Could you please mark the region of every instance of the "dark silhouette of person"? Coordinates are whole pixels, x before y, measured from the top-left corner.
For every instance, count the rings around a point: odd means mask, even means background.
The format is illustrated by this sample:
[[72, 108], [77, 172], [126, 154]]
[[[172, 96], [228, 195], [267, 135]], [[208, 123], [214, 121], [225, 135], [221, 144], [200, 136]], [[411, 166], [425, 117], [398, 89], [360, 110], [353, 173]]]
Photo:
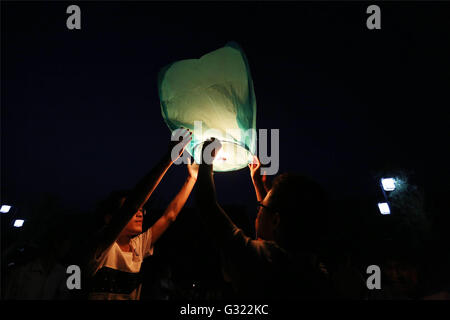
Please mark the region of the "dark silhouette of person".
[[[256, 239], [252, 239], [234, 224], [219, 204], [217, 200], [213, 175], [213, 159], [222, 145], [216, 138], [205, 142], [202, 151], [202, 162], [199, 169], [197, 185], [197, 205], [202, 219], [221, 250], [227, 263], [224, 268], [239, 298], [299, 299], [316, 299], [333, 297], [333, 292], [324, 267], [319, 260], [319, 250], [326, 231], [325, 227], [328, 199], [323, 189], [316, 183], [306, 177], [295, 174], [282, 174], [275, 179], [270, 190], [265, 192], [264, 184], [254, 181], [257, 198], [263, 200], [258, 203], [259, 209], [255, 223]], [[258, 162], [249, 166], [253, 180], [259, 165]]]

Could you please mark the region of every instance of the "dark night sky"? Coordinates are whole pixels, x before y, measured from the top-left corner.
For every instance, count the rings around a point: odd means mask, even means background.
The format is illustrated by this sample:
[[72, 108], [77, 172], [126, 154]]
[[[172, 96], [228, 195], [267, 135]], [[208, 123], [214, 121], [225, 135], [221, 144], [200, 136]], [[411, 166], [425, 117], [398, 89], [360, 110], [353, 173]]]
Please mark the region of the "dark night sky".
[[[42, 192], [58, 193], [74, 208], [89, 209], [94, 202], [112, 190], [130, 188], [156, 163], [166, 149], [170, 133], [162, 119], [157, 91], [157, 72], [166, 64], [180, 59], [195, 58], [221, 47], [231, 40], [239, 42], [249, 60], [257, 101], [257, 128], [280, 128], [280, 171], [300, 171], [315, 178], [334, 194], [370, 194], [374, 189], [373, 173], [386, 166], [403, 168], [414, 173], [418, 184], [431, 190], [448, 188], [449, 175], [447, 154], [449, 124], [450, 4], [382, 3], [382, 30], [372, 31], [366, 28], [366, 3], [282, 3], [159, 3], [81, 2], [82, 30], [70, 32], [66, 27], [66, 7], [72, 3], [1, 3], [1, 160], [2, 198], [13, 203], [27, 200]], [[248, 170], [216, 175], [219, 197], [225, 203], [248, 203], [254, 200]], [[176, 193], [186, 175], [185, 168], [173, 166], [154, 195], [166, 201]]]

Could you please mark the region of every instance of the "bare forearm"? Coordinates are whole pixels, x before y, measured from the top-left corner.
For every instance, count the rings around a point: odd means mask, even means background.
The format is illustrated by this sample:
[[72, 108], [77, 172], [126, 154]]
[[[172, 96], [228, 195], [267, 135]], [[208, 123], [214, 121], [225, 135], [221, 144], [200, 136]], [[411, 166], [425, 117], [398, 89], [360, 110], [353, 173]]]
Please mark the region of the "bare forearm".
[[166, 216], [171, 220], [175, 220], [177, 217], [179, 213], [185, 204], [195, 184], [196, 180], [192, 177], [188, 177], [184, 183], [181, 189], [172, 201], [171, 201], [164, 214]]
[[251, 178], [254, 186], [257, 199], [257, 201], [262, 201], [265, 197], [267, 193], [266, 188], [265, 190], [264, 184], [261, 178], [261, 176], [255, 176]]
[[133, 189], [130, 194], [126, 199], [123, 205], [111, 223], [105, 236], [105, 243], [107, 245], [113, 242], [125, 226], [133, 216], [147, 201], [160, 182], [163, 177], [172, 164], [170, 155], [166, 154], [151, 171], [140, 180]]
[[176, 219], [186, 202], [196, 182], [194, 178], [188, 177], [184, 184], [179, 192], [171, 202], [163, 214], [155, 223], [152, 227], [152, 242], [155, 243], [168, 228]]

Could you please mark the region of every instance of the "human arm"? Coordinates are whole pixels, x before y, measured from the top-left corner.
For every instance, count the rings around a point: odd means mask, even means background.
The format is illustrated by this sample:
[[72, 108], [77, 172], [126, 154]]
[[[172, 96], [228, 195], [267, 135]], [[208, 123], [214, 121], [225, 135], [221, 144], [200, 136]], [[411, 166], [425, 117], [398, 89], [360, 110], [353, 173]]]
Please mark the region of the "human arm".
[[257, 199], [258, 202], [262, 201], [265, 197], [267, 193], [266, 187], [261, 174], [261, 164], [257, 156], [253, 156], [253, 162], [248, 165], [249, 166], [251, 178], [253, 183]]
[[[222, 254], [222, 261], [224, 270], [233, 284], [234, 288], [258, 288], [253, 285], [259, 283], [254, 279], [260, 274], [270, 269], [270, 265], [274, 250], [270, 250], [275, 244], [252, 239], [245, 235], [244, 231], [236, 226], [218, 203], [216, 195], [213, 173], [213, 166], [202, 160], [200, 166], [196, 188], [197, 196], [196, 198], [200, 216], [208, 232], [215, 241]], [[203, 147], [203, 156], [210, 151], [205, 149], [214, 142], [207, 141]], [[218, 151], [220, 146], [213, 151]]]
[[[196, 198], [201, 217], [210, 232], [217, 241], [219, 245], [224, 245], [233, 235], [237, 228], [228, 216], [220, 206], [217, 201], [213, 173], [213, 168], [212, 161], [222, 146], [218, 140], [214, 139], [205, 142], [202, 151], [202, 161], [199, 168], [197, 183]], [[205, 161], [207, 156], [211, 157], [210, 161]], [[210, 149], [214, 146], [213, 150]]]
[[191, 164], [190, 161], [187, 165], [188, 171], [188, 176], [181, 189], [175, 197], [170, 203], [166, 209], [163, 214], [155, 223], [152, 227], [152, 244], [156, 242], [160, 237], [167, 229], [176, 219], [179, 213], [185, 204], [196, 182], [197, 178], [198, 170], [199, 166], [195, 163]]
[[[104, 230], [104, 231], [96, 240], [92, 247], [93, 247], [94, 252], [96, 258], [115, 241], [120, 233], [130, 220], [143, 206], [147, 201], [162, 179], [167, 171], [183, 152], [185, 147], [191, 141], [191, 132], [188, 130], [182, 130], [179, 141], [171, 141], [168, 150], [152, 170], [141, 179], [132, 190], [118, 211], [114, 216], [109, 224]], [[176, 146], [180, 148], [179, 152], [177, 153], [172, 152]]]

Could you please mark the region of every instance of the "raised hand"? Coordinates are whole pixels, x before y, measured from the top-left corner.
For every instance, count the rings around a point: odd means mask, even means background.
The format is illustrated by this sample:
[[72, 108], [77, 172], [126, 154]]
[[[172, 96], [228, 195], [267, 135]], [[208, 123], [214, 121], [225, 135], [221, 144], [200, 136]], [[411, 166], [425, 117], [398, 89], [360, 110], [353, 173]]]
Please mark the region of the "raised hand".
[[257, 156], [253, 156], [253, 162], [248, 165], [249, 166], [251, 178], [255, 189], [256, 196], [258, 201], [262, 201], [266, 195], [267, 193], [267, 189], [265, 188], [264, 181], [266, 177], [266, 175], [262, 176], [261, 171], [261, 165], [260, 161]]
[[212, 138], [205, 141], [202, 147], [202, 164], [205, 163], [209, 165], [211, 165], [218, 152], [222, 147], [222, 146], [221, 142], [217, 139], [216, 138]]
[[168, 151], [170, 155], [172, 163], [173, 162], [175, 162], [183, 153], [187, 145], [192, 139], [192, 133], [189, 129], [183, 128], [179, 128], [172, 133], [171, 140], [169, 144], [169, 149]]
[[261, 164], [259, 159], [255, 154], [253, 157], [253, 162], [248, 164], [250, 171], [251, 178], [253, 179], [256, 177], [261, 177]]
[[198, 164], [194, 162], [192, 164], [190, 157], [189, 157], [187, 161], [188, 161], [187, 166], [189, 177], [195, 180], [197, 180], [198, 173], [199, 167], [199, 165]]

